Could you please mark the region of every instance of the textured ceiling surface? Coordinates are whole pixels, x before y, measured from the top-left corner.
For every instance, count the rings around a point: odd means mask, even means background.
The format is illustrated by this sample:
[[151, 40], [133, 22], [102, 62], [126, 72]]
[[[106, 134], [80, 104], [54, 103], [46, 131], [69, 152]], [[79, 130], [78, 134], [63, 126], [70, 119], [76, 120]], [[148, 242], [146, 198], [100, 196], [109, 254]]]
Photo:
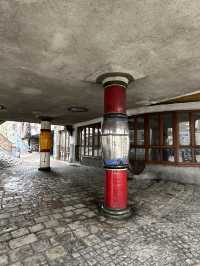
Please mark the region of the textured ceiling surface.
[[[118, 71], [130, 73], [136, 80], [128, 87], [128, 108], [134, 108], [193, 92], [200, 89], [200, 0], [194, 0], [139, 0], [10, 0], [0, 0], [0, 101], [7, 109], [0, 112], [0, 119], [32, 121], [38, 121], [39, 116], [48, 116], [52, 118], [54, 123], [70, 124], [94, 118], [102, 115], [103, 109], [103, 90], [100, 85], [95, 83], [97, 76], [106, 72]], [[72, 113], [67, 110], [72, 106], [88, 107], [88, 112], [82, 113]]]

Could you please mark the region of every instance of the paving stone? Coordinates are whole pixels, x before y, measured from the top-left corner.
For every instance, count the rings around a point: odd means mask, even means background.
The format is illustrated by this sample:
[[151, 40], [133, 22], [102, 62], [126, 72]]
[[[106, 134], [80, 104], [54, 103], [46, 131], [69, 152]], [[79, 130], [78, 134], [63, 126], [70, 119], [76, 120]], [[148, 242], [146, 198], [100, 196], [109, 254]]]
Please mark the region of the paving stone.
[[36, 232], [36, 236], [37, 234], [38, 238], [43, 239], [48, 238], [55, 235], [56, 233], [52, 230], [54, 229], [46, 229], [38, 232]]
[[0, 242], [0, 254], [5, 253], [8, 251], [9, 251], [9, 247], [7, 242]]
[[0, 213], [0, 219], [9, 218], [11, 216], [10, 213]]
[[33, 242], [37, 241], [37, 237], [33, 234], [28, 234], [30, 235], [26, 235], [19, 238], [14, 239], [9, 242], [10, 247], [13, 249], [20, 247], [27, 244], [33, 243]]
[[55, 227], [54, 229], [58, 235], [61, 235], [66, 233], [69, 232], [70, 229], [67, 227]]
[[7, 256], [8, 261], [6, 265], [21, 266], [33, 265], [54, 266], [104, 265], [108, 266], [121, 265], [146, 266], [192, 266], [200, 264], [200, 187], [180, 184], [165, 181], [157, 182], [150, 180], [129, 180], [129, 199], [135, 210], [134, 216], [130, 220], [118, 221], [99, 216], [96, 204], [98, 198], [103, 198], [103, 169], [98, 169], [87, 167], [74, 167], [62, 162], [51, 161], [53, 172], [37, 172], [38, 165], [37, 161], [30, 161], [0, 169], [0, 200], [2, 197], [3, 207], [0, 211], [0, 237], [0, 256]]
[[90, 218], [96, 216], [97, 214], [96, 213], [92, 211], [89, 211], [84, 213], [85, 216]]
[[19, 261], [20, 262], [26, 258], [29, 257], [33, 255], [33, 251], [30, 245], [26, 245], [20, 248], [16, 249], [15, 249], [9, 252], [9, 255], [11, 262], [14, 262]]
[[17, 238], [21, 236], [23, 236], [30, 233], [29, 232], [26, 228], [21, 228], [17, 230], [12, 232], [11, 234], [13, 238]]
[[34, 225], [29, 228], [32, 233], [35, 233], [40, 231], [44, 229], [44, 227], [42, 223], [40, 223], [35, 225]]
[[42, 239], [42, 240], [32, 243], [32, 247], [35, 252], [38, 253], [45, 251], [50, 247], [49, 239]]
[[1, 266], [8, 265], [8, 256], [4, 254], [5, 255], [0, 255], [0, 264]]
[[56, 220], [49, 220], [48, 222], [44, 222], [44, 224], [46, 227], [47, 228], [55, 227], [59, 225], [58, 221]]
[[0, 222], [0, 228], [2, 226], [6, 226], [8, 223], [8, 219], [1, 219]]
[[12, 240], [12, 237], [10, 233], [7, 233], [0, 235], [0, 242], [9, 241], [11, 238]]
[[68, 206], [64, 208], [65, 210], [66, 211], [70, 211], [75, 209], [76, 208], [72, 206]]
[[43, 216], [35, 218], [36, 223], [39, 223], [44, 222], [49, 220], [49, 217], [47, 216]]
[[9, 266], [22, 266], [24, 265], [20, 262], [15, 262], [17, 263], [9, 264]]
[[49, 260], [54, 260], [62, 257], [66, 255], [67, 253], [64, 248], [63, 246], [57, 246], [55, 247], [50, 249], [46, 252], [46, 256], [47, 256]]
[[72, 217], [74, 214], [74, 212], [70, 211], [63, 213], [63, 216], [66, 217]]
[[4, 235], [2, 234], [7, 233], [17, 230], [19, 228], [15, 225], [10, 226], [12, 225], [8, 225], [8, 227], [3, 227], [1, 230], [0, 235]]
[[89, 235], [89, 231], [85, 228], [83, 226], [78, 229], [76, 231], [75, 229], [75, 233], [78, 238], [80, 237], [81, 238], [85, 237]]
[[55, 219], [62, 219], [63, 217], [61, 214], [57, 213], [58, 214], [54, 214], [51, 216]]
[[23, 262], [24, 266], [41, 266], [46, 264], [47, 262], [44, 256], [42, 255], [37, 255], [30, 257], [24, 260]]

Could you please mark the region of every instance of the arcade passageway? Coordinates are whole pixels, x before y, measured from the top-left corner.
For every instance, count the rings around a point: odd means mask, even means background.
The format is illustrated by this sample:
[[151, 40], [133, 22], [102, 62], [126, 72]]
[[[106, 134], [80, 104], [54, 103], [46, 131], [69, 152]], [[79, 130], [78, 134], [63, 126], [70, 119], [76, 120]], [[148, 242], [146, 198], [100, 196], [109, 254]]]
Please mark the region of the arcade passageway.
[[139, 265], [198, 265], [200, 261], [200, 187], [196, 186], [144, 179], [137, 179], [129, 180], [129, 203], [134, 209], [134, 214], [130, 219], [119, 221], [106, 218], [98, 214], [97, 207], [98, 201], [103, 198], [103, 169], [83, 166], [59, 161], [52, 161], [52, 172], [38, 172], [38, 158], [35, 154], [23, 159], [17, 160], [5, 165], [1, 164], [0, 177], [0, 265], [26, 266], [35, 265], [50, 265], [54, 266], [69, 265]]

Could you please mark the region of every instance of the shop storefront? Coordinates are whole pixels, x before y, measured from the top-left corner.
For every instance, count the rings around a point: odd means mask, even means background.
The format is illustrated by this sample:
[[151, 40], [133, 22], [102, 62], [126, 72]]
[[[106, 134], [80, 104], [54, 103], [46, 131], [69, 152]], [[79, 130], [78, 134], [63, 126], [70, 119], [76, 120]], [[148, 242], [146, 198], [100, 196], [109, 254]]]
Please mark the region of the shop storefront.
[[129, 117], [130, 138], [131, 146], [130, 153], [130, 157], [137, 161], [138, 160], [143, 160], [147, 163], [156, 163], [174, 165], [194, 165], [200, 166], [200, 111], [175, 111], [171, 112], [153, 113], [136, 116]]
[[[134, 115], [129, 116], [130, 143], [129, 162], [130, 171], [134, 174], [145, 174], [154, 178], [179, 181], [183, 182], [200, 183], [200, 173], [199, 169], [200, 165], [200, 111], [196, 110], [178, 110], [180, 111], [156, 112]], [[84, 164], [88, 164], [93, 165], [93, 161], [99, 161], [99, 166], [102, 166], [101, 145], [101, 123], [100, 123], [79, 127], [78, 130], [77, 140], [78, 146], [78, 160]]]

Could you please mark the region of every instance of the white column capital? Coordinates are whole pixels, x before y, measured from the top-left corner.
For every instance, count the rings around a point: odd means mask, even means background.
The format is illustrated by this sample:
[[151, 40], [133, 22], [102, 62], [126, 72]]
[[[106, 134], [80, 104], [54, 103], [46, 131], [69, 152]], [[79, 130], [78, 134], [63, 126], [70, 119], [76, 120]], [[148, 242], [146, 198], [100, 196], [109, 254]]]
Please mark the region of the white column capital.
[[41, 129], [46, 129], [51, 130], [51, 123], [48, 121], [41, 121]]

